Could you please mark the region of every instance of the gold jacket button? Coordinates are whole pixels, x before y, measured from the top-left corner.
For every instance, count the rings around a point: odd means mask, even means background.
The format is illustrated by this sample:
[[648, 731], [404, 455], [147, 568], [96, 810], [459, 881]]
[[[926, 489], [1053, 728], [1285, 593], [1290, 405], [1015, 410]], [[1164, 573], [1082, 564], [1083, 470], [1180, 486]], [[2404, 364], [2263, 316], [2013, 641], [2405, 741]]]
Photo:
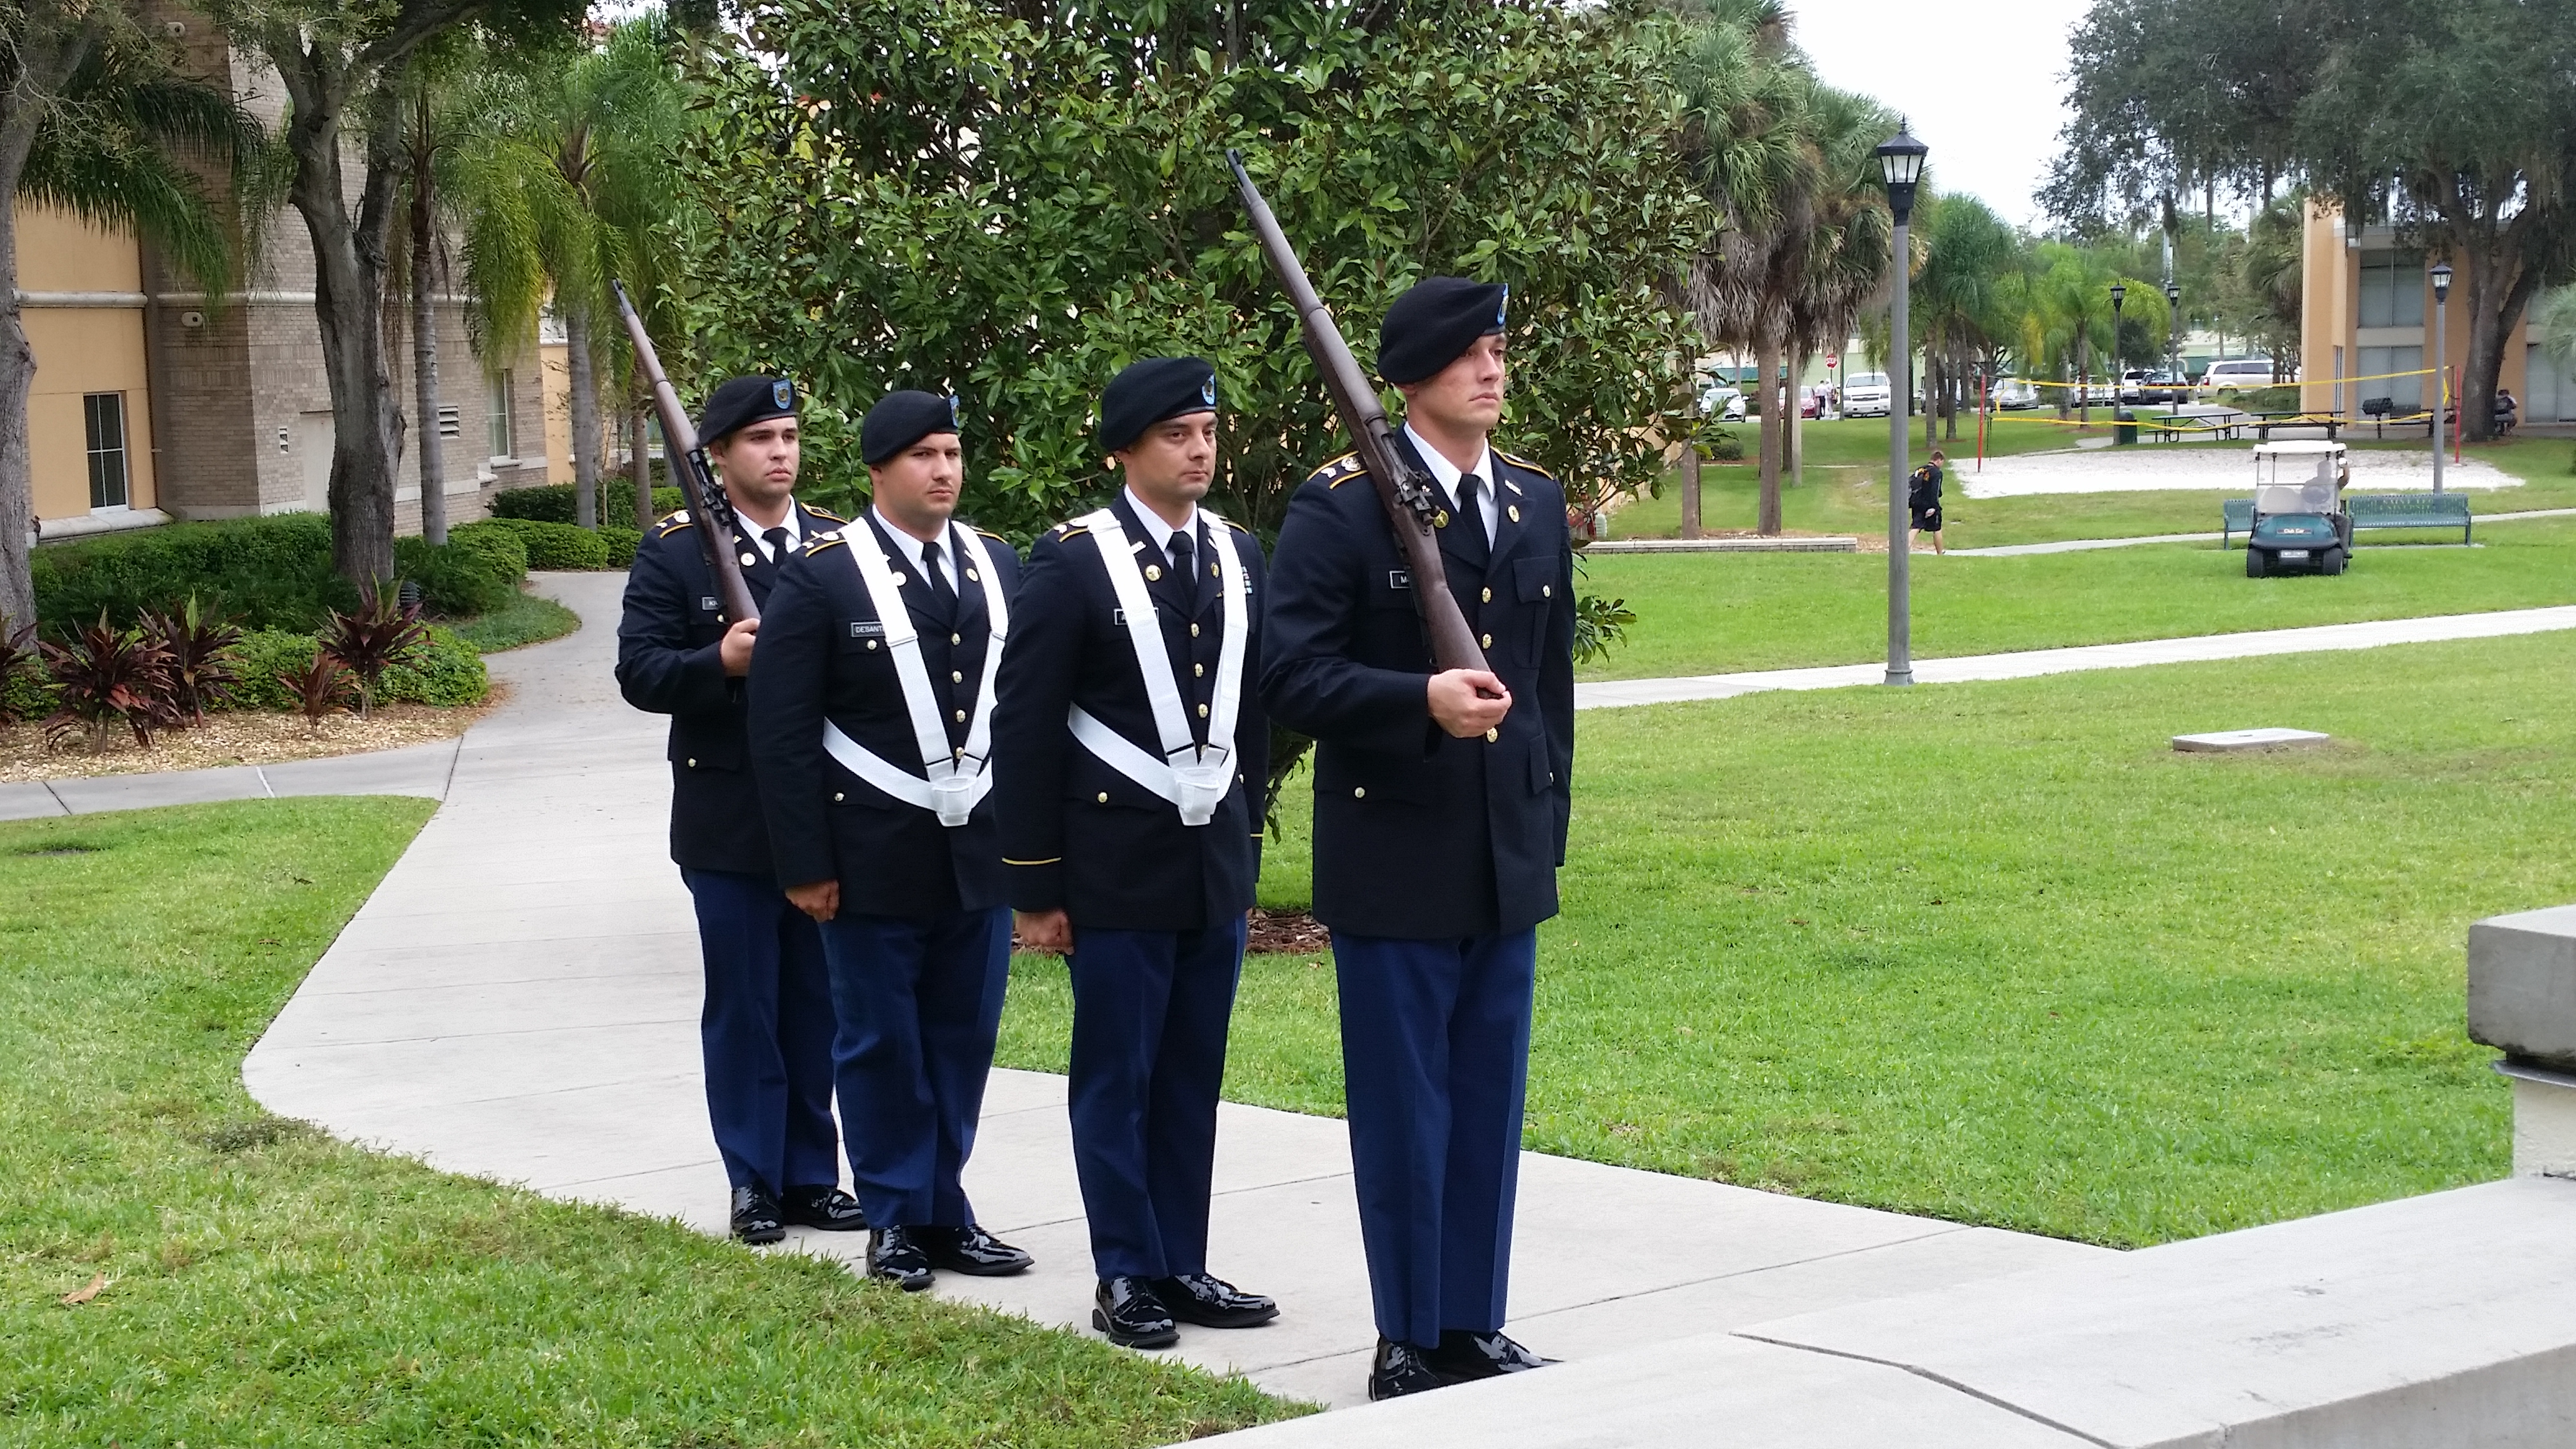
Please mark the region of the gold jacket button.
[[1488, 649], [1492, 648], [1493, 644], [1493, 635], [1486, 634], [1481, 637], [1481, 647]]
[[1096, 802], [1102, 804], [1108, 803], [1109, 799], [1109, 795], [1105, 792], [1099, 792], [1096, 797]]
[[1542, 593], [1543, 597], [1552, 597], [1552, 585], [1542, 585]]
[[756, 557], [753, 553], [746, 551], [740, 557], [740, 564], [744, 567], [751, 567], [756, 565]]
[[952, 671], [952, 683], [962, 683], [963, 679], [962, 672], [956, 671]]
[[1352, 793], [1354, 799], [1364, 799], [1366, 793], [1364, 787], [1355, 787]]
[[688, 768], [696, 768], [698, 763], [695, 758], [690, 758], [685, 761]]
[[1194, 673], [1194, 677], [1203, 677], [1205, 674], [1205, 667], [1203, 663], [1194, 663], [1193, 667]]
[[1489, 742], [1494, 742], [1498, 740], [1499, 736], [1499, 732], [1498, 728], [1489, 728], [1485, 733], [1484, 737]]
[[967, 718], [967, 713], [963, 710], [956, 710], [954, 713], [954, 719], [958, 722], [964, 722]]
[[962, 644], [962, 636], [956, 633], [952, 633], [951, 638], [952, 645]]
[[1144, 571], [1145, 578], [1150, 582], [1158, 582], [1163, 575], [1159, 566], [1149, 564]]
[[836, 803], [842, 803], [845, 799], [845, 795], [841, 792], [835, 792], [833, 799]]
[[1190, 625], [1190, 633], [1192, 637], [1198, 637], [1200, 634], [1200, 626], [1195, 622]]
[[875, 640], [868, 640], [866, 646], [869, 651], [876, 651], [879, 647], [879, 642]]
[[974, 568], [970, 568], [965, 571], [965, 577], [967, 581], [974, 582], [980, 582], [980, 575]]
[[1197, 712], [1200, 718], [1207, 718], [1209, 715], [1209, 706], [1203, 703], [1197, 706]]
[[1493, 597], [1492, 590], [1488, 587], [1481, 590], [1481, 602], [1490, 603]]

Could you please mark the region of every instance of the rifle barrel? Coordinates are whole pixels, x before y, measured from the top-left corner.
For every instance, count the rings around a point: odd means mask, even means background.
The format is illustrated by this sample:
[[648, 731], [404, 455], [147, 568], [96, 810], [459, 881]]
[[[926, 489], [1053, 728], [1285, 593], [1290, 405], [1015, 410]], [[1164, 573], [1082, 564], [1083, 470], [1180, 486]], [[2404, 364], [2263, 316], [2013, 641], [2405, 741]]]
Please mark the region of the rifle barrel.
[[663, 369], [646, 327], [620, 282], [612, 281], [612, 292], [641, 368], [653, 391], [656, 412], [665, 435], [665, 457], [695, 519], [701, 552], [715, 580], [725, 622], [760, 617], [730, 545], [735, 521], [731, 504], [707, 463], [693, 423]]

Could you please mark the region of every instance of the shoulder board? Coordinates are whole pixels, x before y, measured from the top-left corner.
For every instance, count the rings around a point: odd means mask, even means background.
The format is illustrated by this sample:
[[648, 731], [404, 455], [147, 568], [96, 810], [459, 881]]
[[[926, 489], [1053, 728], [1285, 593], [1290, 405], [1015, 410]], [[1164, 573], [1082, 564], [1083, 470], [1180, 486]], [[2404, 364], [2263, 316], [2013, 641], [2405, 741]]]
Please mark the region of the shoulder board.
[[694, 522], [685, 510], [681, 510], [667, 516], [659, 522], [656, 538], [667, 537], [677, 532], [694, 526]]
[[1070, 522], [1057, 525], [1051, 532], [1054, 537], [1061, 540], [1084, 536], [1089, 532], [1087, 525]]
[[1209, 515], [1229, 530], [1236, 533], [1250, 533], [1248, 529], [1242, 525], [1220, 515]]
[[1337, 487], [1343, 482], [1366, 472], [1355, 451], [1332, 458], [1320, 465], [1310, 473], [1309, 480], [1325, 480], [1329, 486]]
[[1556, 481], [1555, 476], [1545, 468], [1524, 458], [1496, 449], [1495, 454], [1507, 462], [1540, 475], [1552, 481]]
[[846, 519], [810, 503], [801, 503], [801, 507], [806, 514], [836, 523], [847, 523]]
[[992, 531], [970, 526], [972, 532], [982, 537], [1006, 544], [1009, 542], [1005, 537]]
[[811, 557], [832, 547], [842, 545], [848, 541], [837, 531], [818, 536], [807, 543], [802, 551], [804, 556]]

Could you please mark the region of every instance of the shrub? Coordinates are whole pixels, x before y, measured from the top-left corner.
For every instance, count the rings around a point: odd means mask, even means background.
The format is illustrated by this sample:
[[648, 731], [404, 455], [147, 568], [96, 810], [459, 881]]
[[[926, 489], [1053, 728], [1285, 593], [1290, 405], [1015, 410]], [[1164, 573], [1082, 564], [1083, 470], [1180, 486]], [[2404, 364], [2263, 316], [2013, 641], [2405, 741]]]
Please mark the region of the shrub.
[[374, 592], [356, 612], [333, 611], [329, 624], [316, 635], [322, 652], [339, 661], [356, 677], [359, 691], [359, 715], [366, 717], [387, 667], [408, 661], [425, 641], [427, 628], [420, 621], [417, 606], [405, 606], [391, 589]]
[[238, 679], [229, 652], [242, 636], [241, 629], [228, 620], [210, 617], [202, 612], [197, 597], [191, 594], [182, 613], [146, 612], [141, 626], [144, 637], [167, 654], [172, 703], [189, 724], [203, 724], [207, 709], [224, 707]]
[[202, 523], [186, 523], [45, 545], [33, 551], [30, 566], [39, 618], [59, 632], [104, 613], [112, 623], [131, 625], [146, 611], [177, 612], [194, 593], [209, 612], [233, 617], [254, 628], [318, 628], [332, 608], [356, 604], [356, 591], [331, 571], [330, 520], [314, 512]]
[[441, 546], [413, 536], [395, 540], [396, 569], [399, 579], [418, 585], [424, 610], [445, 617], [470, 617], [502, 607], [511, 601], [524, 568], [513, 571], [488, 548], [455, 541], [452, 534], [450, 543]]
[[319, 654], [299, 668], [280, 671], [276, 681], [289, 693], [294, 705], [305, 715], [310, 730], [318, 731], [320, 722], [335, 710], [349, 708], [355, 691], [353, 682], [346, 668], [327, 654]]
[[608, 544], [598, 533], [565, 523], [517, 519], [494, 519], [493, 525], [511, 530], [525, 546], [530, 570], [602, 570], [608, 568]]
[[643, 535], [633, 528], [602, 524], [597, 533], [606, 547], [607, 567], [611, 569], [631, 569]]
[[459, 526], [450, 531], [450, 546], [468, 549], [483, 556], [514, 585], [525, 578], [528, 567], [528, 547], [514, 529], [501, 523], [485, 520]]
[[1701, 445], [1705, 457], [1712, 461], [1733, 462], [1741, 461], [1744, 456], [1742, 444], [1736, 433], [1721, 427], [1708, 430], [1703, 435]]
[[41, 655], [34, 646], [35, 626], [33, 622], [14, 626], [8, 616], [0, 614], [0, 726], [10, 726], [38, 713], [49, 712], [52, 706], [51, 693], [42, 687]]
[[127, 726], [141, 746], [150, 747], [154, 733], [179, 723], [178, 709], [173, 702], [168, 653], [137, 629], [113, 625], [102, 612], [95, 624], [81, 626], [67, 643], [42, 642], [38, 645], [58, 693], [56, 711], [43, 722], [49, 743], [57, 743], [78, 728], [96, 737], [118, 722]]
[[[574, 524], [577, 517], [577, 500], [573, 484], [562, 483], [501, 490], [493, 496], [492, 515], [501, 518]], [[634, 502], [633, 484], [629, 478], [601, 479], [597, 519], [604, 525], [614, 523], [631, 525]], [[659, 485], [653, 489], [653, 512], [658, 517], [685, 506], [679, 488]]]
[[489, 694], [489, 676], [481, 655], [451, 630], [430, 625], [420, 646], [406, 659], [385, 669], [377, 697], [387, 702], [405, 702], [444, 707], [468, 706], [481, 703]]
[[256, 630], [247, 632], [232, 648], [232, 657], [240, 680], [231, 693], [235, 708], [281, 711], [295, 710], [299, 701], [281, 677], [308, 669], [319, 649], [313, 635], [281, 630]]

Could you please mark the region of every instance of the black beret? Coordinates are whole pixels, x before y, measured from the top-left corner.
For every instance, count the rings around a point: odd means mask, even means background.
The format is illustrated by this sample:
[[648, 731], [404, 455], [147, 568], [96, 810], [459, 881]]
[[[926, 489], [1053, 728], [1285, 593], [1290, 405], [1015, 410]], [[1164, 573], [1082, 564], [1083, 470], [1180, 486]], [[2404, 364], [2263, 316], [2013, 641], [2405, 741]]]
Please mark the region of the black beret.
[[773, 418], [796, 416], [799, 400], [792, 381], [768, 376], [742, 376], [729, 379], [717, 388], [708, 401], [697, 426], [701, 444], [712, 443], [744, 427]]
[[1140, 359], [1116, 374], [1102, 395], [1098, 442], [1103, 452], [1115, 453], [1132, 445], [1151, 425], [1178, 416], [1218, 410], [1215, 372], [1210, 362], [1194, 357]]
[[1389, 384], [1410, 384], [1430, 378], [1461, 356], [1481, 337], [1505, 331], [1506, 284], [1476, 282], [1462, 278], [1435, 276], [1422, 279], [1402, 294], [1388, 310], [1382, 325], [1378, 355], [1378, 373]]
[[862, 460], [869, 466], [878, 466], [899, 455], [921, 439], [936, 433], [958, 433], [961, 426], [957, 399], [914, 389], [892, 392], [870, 410], [862, 423]]

